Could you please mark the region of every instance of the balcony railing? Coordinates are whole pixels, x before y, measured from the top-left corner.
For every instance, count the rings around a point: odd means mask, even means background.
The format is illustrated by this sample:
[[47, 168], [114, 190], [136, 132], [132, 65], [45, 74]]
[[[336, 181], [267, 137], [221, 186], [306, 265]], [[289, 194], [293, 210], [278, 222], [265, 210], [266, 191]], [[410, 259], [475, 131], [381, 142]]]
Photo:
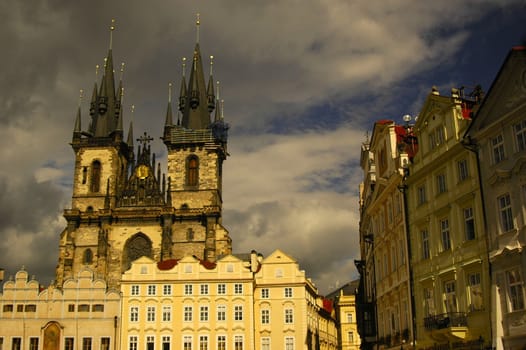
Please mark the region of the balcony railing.
[[443, 329], [453, 327], [467, 327], [467, 317], [465, 313], [447, 313], [443, 314], [430, 316], [424, 318], [424, 325], [427, 331], [428, 330]]

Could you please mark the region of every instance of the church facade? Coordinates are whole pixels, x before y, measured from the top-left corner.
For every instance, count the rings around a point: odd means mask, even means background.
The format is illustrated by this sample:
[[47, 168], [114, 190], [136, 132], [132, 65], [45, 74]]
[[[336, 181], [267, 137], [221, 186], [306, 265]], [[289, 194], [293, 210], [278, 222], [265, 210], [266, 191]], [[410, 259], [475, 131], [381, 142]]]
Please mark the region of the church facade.
[[224, 120], [211, 71], [206, 84], [199, 42], [194, 49], [188, 78], [183, 74], [178, 102], [177, 118], [172, 113], [172, 100], [169, 100], [165, 118], [159, 124], [167, 151], [167, 172], [163, 173], [151, 150], [151, 137], [145, 133], [135, 139], [131, 122], [126, 135], [123, 130], [122, 81], [115, 83], [111, 44], [100, 84], [95, 84], [90, 102], [89, 125], [84, 130], [80, 107], [76, 117], [71, 143], [75, 158], [71, 207], [63, 211], [67, 224], [60, 236], [56, 281], [45, 289], [23, 269], [5, 282], [0, 298], [0, 350], [127, 350], [216, 349], [337, 349], [338, 339], [333, 311], [295, 260], [278, 249], [267, 258], [256, 253], [232, 254], [232, 239], [222, 223], [222, 166], [227, 157], [228, 124]]

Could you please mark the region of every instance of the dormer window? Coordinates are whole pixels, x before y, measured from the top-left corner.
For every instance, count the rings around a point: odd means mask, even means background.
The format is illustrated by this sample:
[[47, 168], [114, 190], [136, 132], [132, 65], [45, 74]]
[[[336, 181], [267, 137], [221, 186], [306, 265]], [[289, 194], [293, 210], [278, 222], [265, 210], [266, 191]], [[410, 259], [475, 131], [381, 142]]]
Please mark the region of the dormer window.
[[93, 254], [91, 250], [89, 248], [84, 251], [83, 262], [83, 263], [87, 265], [87, 264], [91, 264], [93, 260]]

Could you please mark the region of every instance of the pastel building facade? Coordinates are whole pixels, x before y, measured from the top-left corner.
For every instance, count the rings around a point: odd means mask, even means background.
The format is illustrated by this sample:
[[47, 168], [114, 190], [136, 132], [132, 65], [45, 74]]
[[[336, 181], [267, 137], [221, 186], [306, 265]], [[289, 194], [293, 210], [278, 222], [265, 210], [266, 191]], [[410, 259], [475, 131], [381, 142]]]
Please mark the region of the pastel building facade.
[[484, 215], [475, 153], [464, 146], [462, 138], [471, 121], [470, 113], [477, 101], [464, 98], [461, 91], [453, 88], [450, 96], [442, 96], [434, 88], [426, 99], [413, 128], [420, 147], [408, 169], [409, 173], [406, 179], [410, 245], [412, 250], [411, 259], [415, 308], [416, 344], [417, 349], [437, 348], [447, 348], [452, 345], [458, 348], [466, 348], [491, 344], [492, 336], [490, 324], [491, 306], [489, 264]]
[[522, 349], [526, 343], [526, 298], [524, 282], [526, 277], [526, 257], [524, 250], [526, 243], [526, 47], [512, 47], [465, 136], [465, 143], [476, 153], [479, 166], [487, 231], [487, 238], [491, 268], [491, 294], [490, 301], [493, 347], [497, 349]]

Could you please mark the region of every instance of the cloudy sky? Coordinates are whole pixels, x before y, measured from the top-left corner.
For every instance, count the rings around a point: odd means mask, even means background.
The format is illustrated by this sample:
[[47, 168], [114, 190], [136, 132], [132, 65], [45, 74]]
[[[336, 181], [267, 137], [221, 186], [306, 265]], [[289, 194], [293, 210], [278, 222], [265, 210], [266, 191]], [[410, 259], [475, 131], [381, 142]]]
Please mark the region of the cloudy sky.
[[[358, 186], [363, 174], [359, 166], [360, 146], [375, 120], [387, 118], [401, 122], [402, 114], [416, 115], [433, 84], [445, 95], [453, 87], [481, 85], [487, 91], [510, 47], [526, 42], [526, 0], [444, 1], [378, 0], [286, 0], [246, 1], [234, 0], [194, 1], [102, 1], [4, 0], [0, 2], [0, 161], [0, 265], [9, 277], [23, 266], [44, 285], [52, 281], [57, 260], [58, 238], [65, 224], [61, 210], [70, 207], [74, 155], [69, 145], [79, 98], [79, 90], [92, 91], [96, 64], [102, 65], [109, 45], [109, 26], [113, 17], [117, 21], [113, 37], [113, 56], [116, 68], [125, 61], [124, 84], [125, 124], [133, 119], [136, 136], [145, 131], [155, 137], [154, 147], [158, 158], [165, 159], [161, 136], [168, 95], [168, 83], [180, 84], [182, 56], [191, 57], [195, 40], [195, 14], [201, 13], [200, 40], [203, 59], [214, 54], [214, 77], [220, 82], [226, 120], [230, 123], [229, 157], [224, 166], [224, 225], [229, 229], [236, 253], [254, 249], [267, 255], [278, 247], [296, 259], [323, 294], [358, 276], [352, 260], [358, 258]], [[87, 126], [88, 100], [80, 102]]]

